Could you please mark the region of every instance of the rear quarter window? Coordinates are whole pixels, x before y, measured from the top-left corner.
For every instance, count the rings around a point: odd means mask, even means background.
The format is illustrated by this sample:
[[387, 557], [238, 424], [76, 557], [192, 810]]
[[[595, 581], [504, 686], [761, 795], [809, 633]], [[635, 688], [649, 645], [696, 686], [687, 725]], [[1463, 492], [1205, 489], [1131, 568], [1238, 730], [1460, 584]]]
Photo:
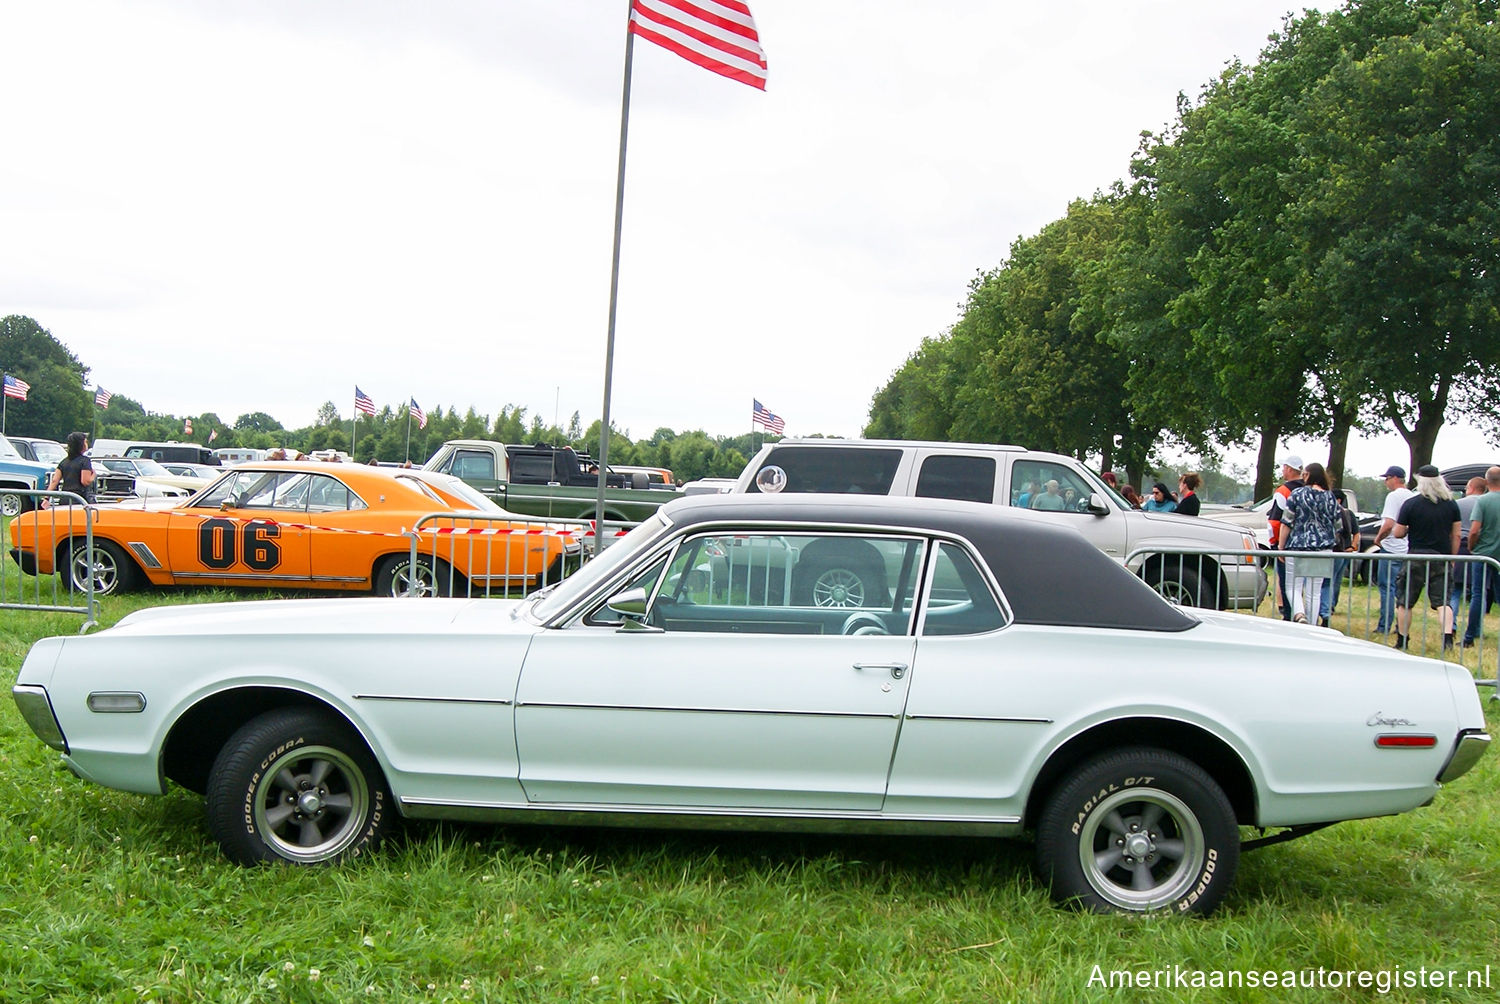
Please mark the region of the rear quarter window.
[[[787, 447], [773, 449], [762, 465], [781, 467], [788, 474], [784, 493], [889, 494], [902, 457], [902, 450], [893, 448], [848, 448]], [[752, 479], [747, 491], [760, 492]]]

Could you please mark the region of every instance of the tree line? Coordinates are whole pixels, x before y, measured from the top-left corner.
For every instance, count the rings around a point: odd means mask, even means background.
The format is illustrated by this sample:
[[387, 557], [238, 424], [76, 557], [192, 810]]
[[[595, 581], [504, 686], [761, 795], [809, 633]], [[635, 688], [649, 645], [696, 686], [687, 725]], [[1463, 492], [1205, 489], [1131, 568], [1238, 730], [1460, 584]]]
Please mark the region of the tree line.
[[1430, 461], [1443, 422], [1460, 416], [1492, 436], [1500, 429], [1495, 390], [1500, 368], [1500, 100], [1500, 39], [1495, 0], [1352, 0], [1335, 11], [1287, 18], [1253, 65], [1233, 62], [1193, 100], [1180, 96], [1175, 120], [1161, 132], [1144, 132], [1126, 180], [1071, 204], [1062, 218], [1013, 243], [1003, 263], [974, 277], [958, 320], [946, 333], [925, 339], [873, 398], [865, 434], [872, 437], [1007, 442], [1101, 460], [1139, 484], [1166, 448], [1213, 457], [1222, 447], [1258, 445], [1254, 495], [1266, 495], [1275, 481], [1277, 441], [1290, 436], [1326, 439], [1330, 473], [1341, 477], [1349, 435], [1356, 429], [1394, 429], [1408, 442], [1411, 469]]
[[[103, 407], [95, 405], [95, 391], [88, 387], [88, 367], [34, 319], [17, 314], [0, 318], [0, 358], [11, 372], [24, 374], [31, 387], [25, 402], [7, 410], [7, 434], [62, 440], [70, 431], [86, 431], [95, 439], [198, 442], [217, 448], [237, 446], [261, 449], [288, 447], [309, 453], [316, 450], [339, 450], [359, 461], [411, 462], [420, 465], [448, 439], [477, 438], [512, 444], [546, 442], [588, 453], [597, 449], [602, 425], [597, 420], [584, 429], [576, 412], [565, 429], [528, 414], [524, 407], [503, 405], [493, 419], [469, 406], [461, 415], [455, 407], [428, 409], [425, 429], [409, 418], [407, 408], [381, 407], [374, 416], [358, 415], [356, 425], [343, 418], [334, 402], [323, 403], [310, 426], [289, 429], [268, 413], [254, 412], [226, 421], [213, 412], [190, 415], [170, 415], [148, 411], [136, 398], [116, 392]], [[751, 433], [715, 438], [700, 430], [680, 432], [660, 427], [647, 438], [635, 440], [611, 424], [610, 464], [667, 467], [681, 480], [737, 476], [765, 439]]]

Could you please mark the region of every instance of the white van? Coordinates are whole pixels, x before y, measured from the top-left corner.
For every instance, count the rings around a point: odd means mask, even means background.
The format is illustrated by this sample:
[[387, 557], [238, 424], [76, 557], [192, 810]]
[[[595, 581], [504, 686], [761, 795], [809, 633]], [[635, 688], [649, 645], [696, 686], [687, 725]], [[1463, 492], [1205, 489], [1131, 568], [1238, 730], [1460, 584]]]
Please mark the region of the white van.
[[1214, 520], [1136, 510], [1094, 473], [1069, 456], [1028, 450], [1020, 446], [932, 442], [824, 439], [785, 439], [764, 446], [736, 480], [735, 491], [901, 495], [967, 500], [1028, 509], [1048, 521], [1074, 527], [1105, 553], [1122, 562], [1134, 551], [1154, 547], [1202, 550], [1202, 555], [1146, 554], [1131, 561], [1131, 568], [1173, 601], [1194, 606], [1243, 609], [1258, 606], [1267, 588], [1265, 573], [1254, 555], [1257, 546], [1251, 532]]

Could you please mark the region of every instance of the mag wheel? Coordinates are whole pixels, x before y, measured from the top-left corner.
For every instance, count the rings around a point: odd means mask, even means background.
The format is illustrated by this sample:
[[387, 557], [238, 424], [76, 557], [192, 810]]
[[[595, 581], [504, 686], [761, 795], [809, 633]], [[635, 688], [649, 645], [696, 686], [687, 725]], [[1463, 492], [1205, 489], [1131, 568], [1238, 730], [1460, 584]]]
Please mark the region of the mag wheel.
[[1161, 750], [1141, 748], [1116, 751], [1088, 762], [1050, 797], [1037, 824], [1037, 858], [1042, 873], [1049, 878], [1055, 899], [1099, 912], [1148, 912], [1164, 910], [1205, 914], [1216, 908], [1232, 881], [1239, 855], [1238, 828], [1233, 808], [1210, 775], [1183, 757]]
[[111, 542], [96, 539], [91, 552], [81, 541], [64, 547], [59, 557], [58, 567], [63, 569], [70, 589], [80, 592], [86, 592], [92, 579], [95, 594], [99, 596], [110, 595], [130, 588], [134, 582], [134, 566], [119, 546]]
[[446, 562], [429, 556], [419, 555], [414, 564], [408, 554], [387, 558], [376, 578], [375, 594], [382, 596], [448, 596], [466, 591], [460, 578], [453, 573]]
[[228, 857], [241, 864], [276, 862], [314, 864], [357, 856], [375, 847], [386, 833], [392, 812], [391, 799], [379, 767], [362, 740], [344, 724], [309, 709], [279, 709], [254, 718], [231, 737], [217, 757], [208, 777], [207, 804], [209, 827]]

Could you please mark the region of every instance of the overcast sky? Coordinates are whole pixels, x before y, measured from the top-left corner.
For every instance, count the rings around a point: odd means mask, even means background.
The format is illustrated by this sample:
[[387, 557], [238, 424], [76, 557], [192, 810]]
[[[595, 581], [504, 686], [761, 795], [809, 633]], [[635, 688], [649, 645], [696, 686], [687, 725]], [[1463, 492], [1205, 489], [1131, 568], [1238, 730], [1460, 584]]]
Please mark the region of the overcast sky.
[[[523, 408], [549, 423], [579, 412], [585, 426], [601, 413], [627, 0], [0, 0], [0, 313], [32, 316], [91, 368], [94, 382], [165, 414], [267, 412], [289, 427], [308, 425], [326, 400], [350, 417], [355, 383], [381, 406]], [[612, 419], [635, 439], [663, 426], [720, 435], [749, 431], [752, 397], [785, 418], [788, 434], [858, 435], [874, 393], [920, 342], [954, 323], [972, 276], [1000, 264], [1011, 242], [1061, 216], [1067, 204], [1125, 176], [1140, 133], [1169, 123], [1179, 91], [1193, 95], [1233, 57], [1251, 62], [1293, 4], [1283, 0], [988, 0], [750, 0], [770, 70], [765, 93], [710, 73], [646, 42], [635, 45]], [[1357, 473], [1407, 459], [1397, 438], [1350, 451]], [[1437, 459], [1462, 463], [1483, 439], [1445, 428]]]

